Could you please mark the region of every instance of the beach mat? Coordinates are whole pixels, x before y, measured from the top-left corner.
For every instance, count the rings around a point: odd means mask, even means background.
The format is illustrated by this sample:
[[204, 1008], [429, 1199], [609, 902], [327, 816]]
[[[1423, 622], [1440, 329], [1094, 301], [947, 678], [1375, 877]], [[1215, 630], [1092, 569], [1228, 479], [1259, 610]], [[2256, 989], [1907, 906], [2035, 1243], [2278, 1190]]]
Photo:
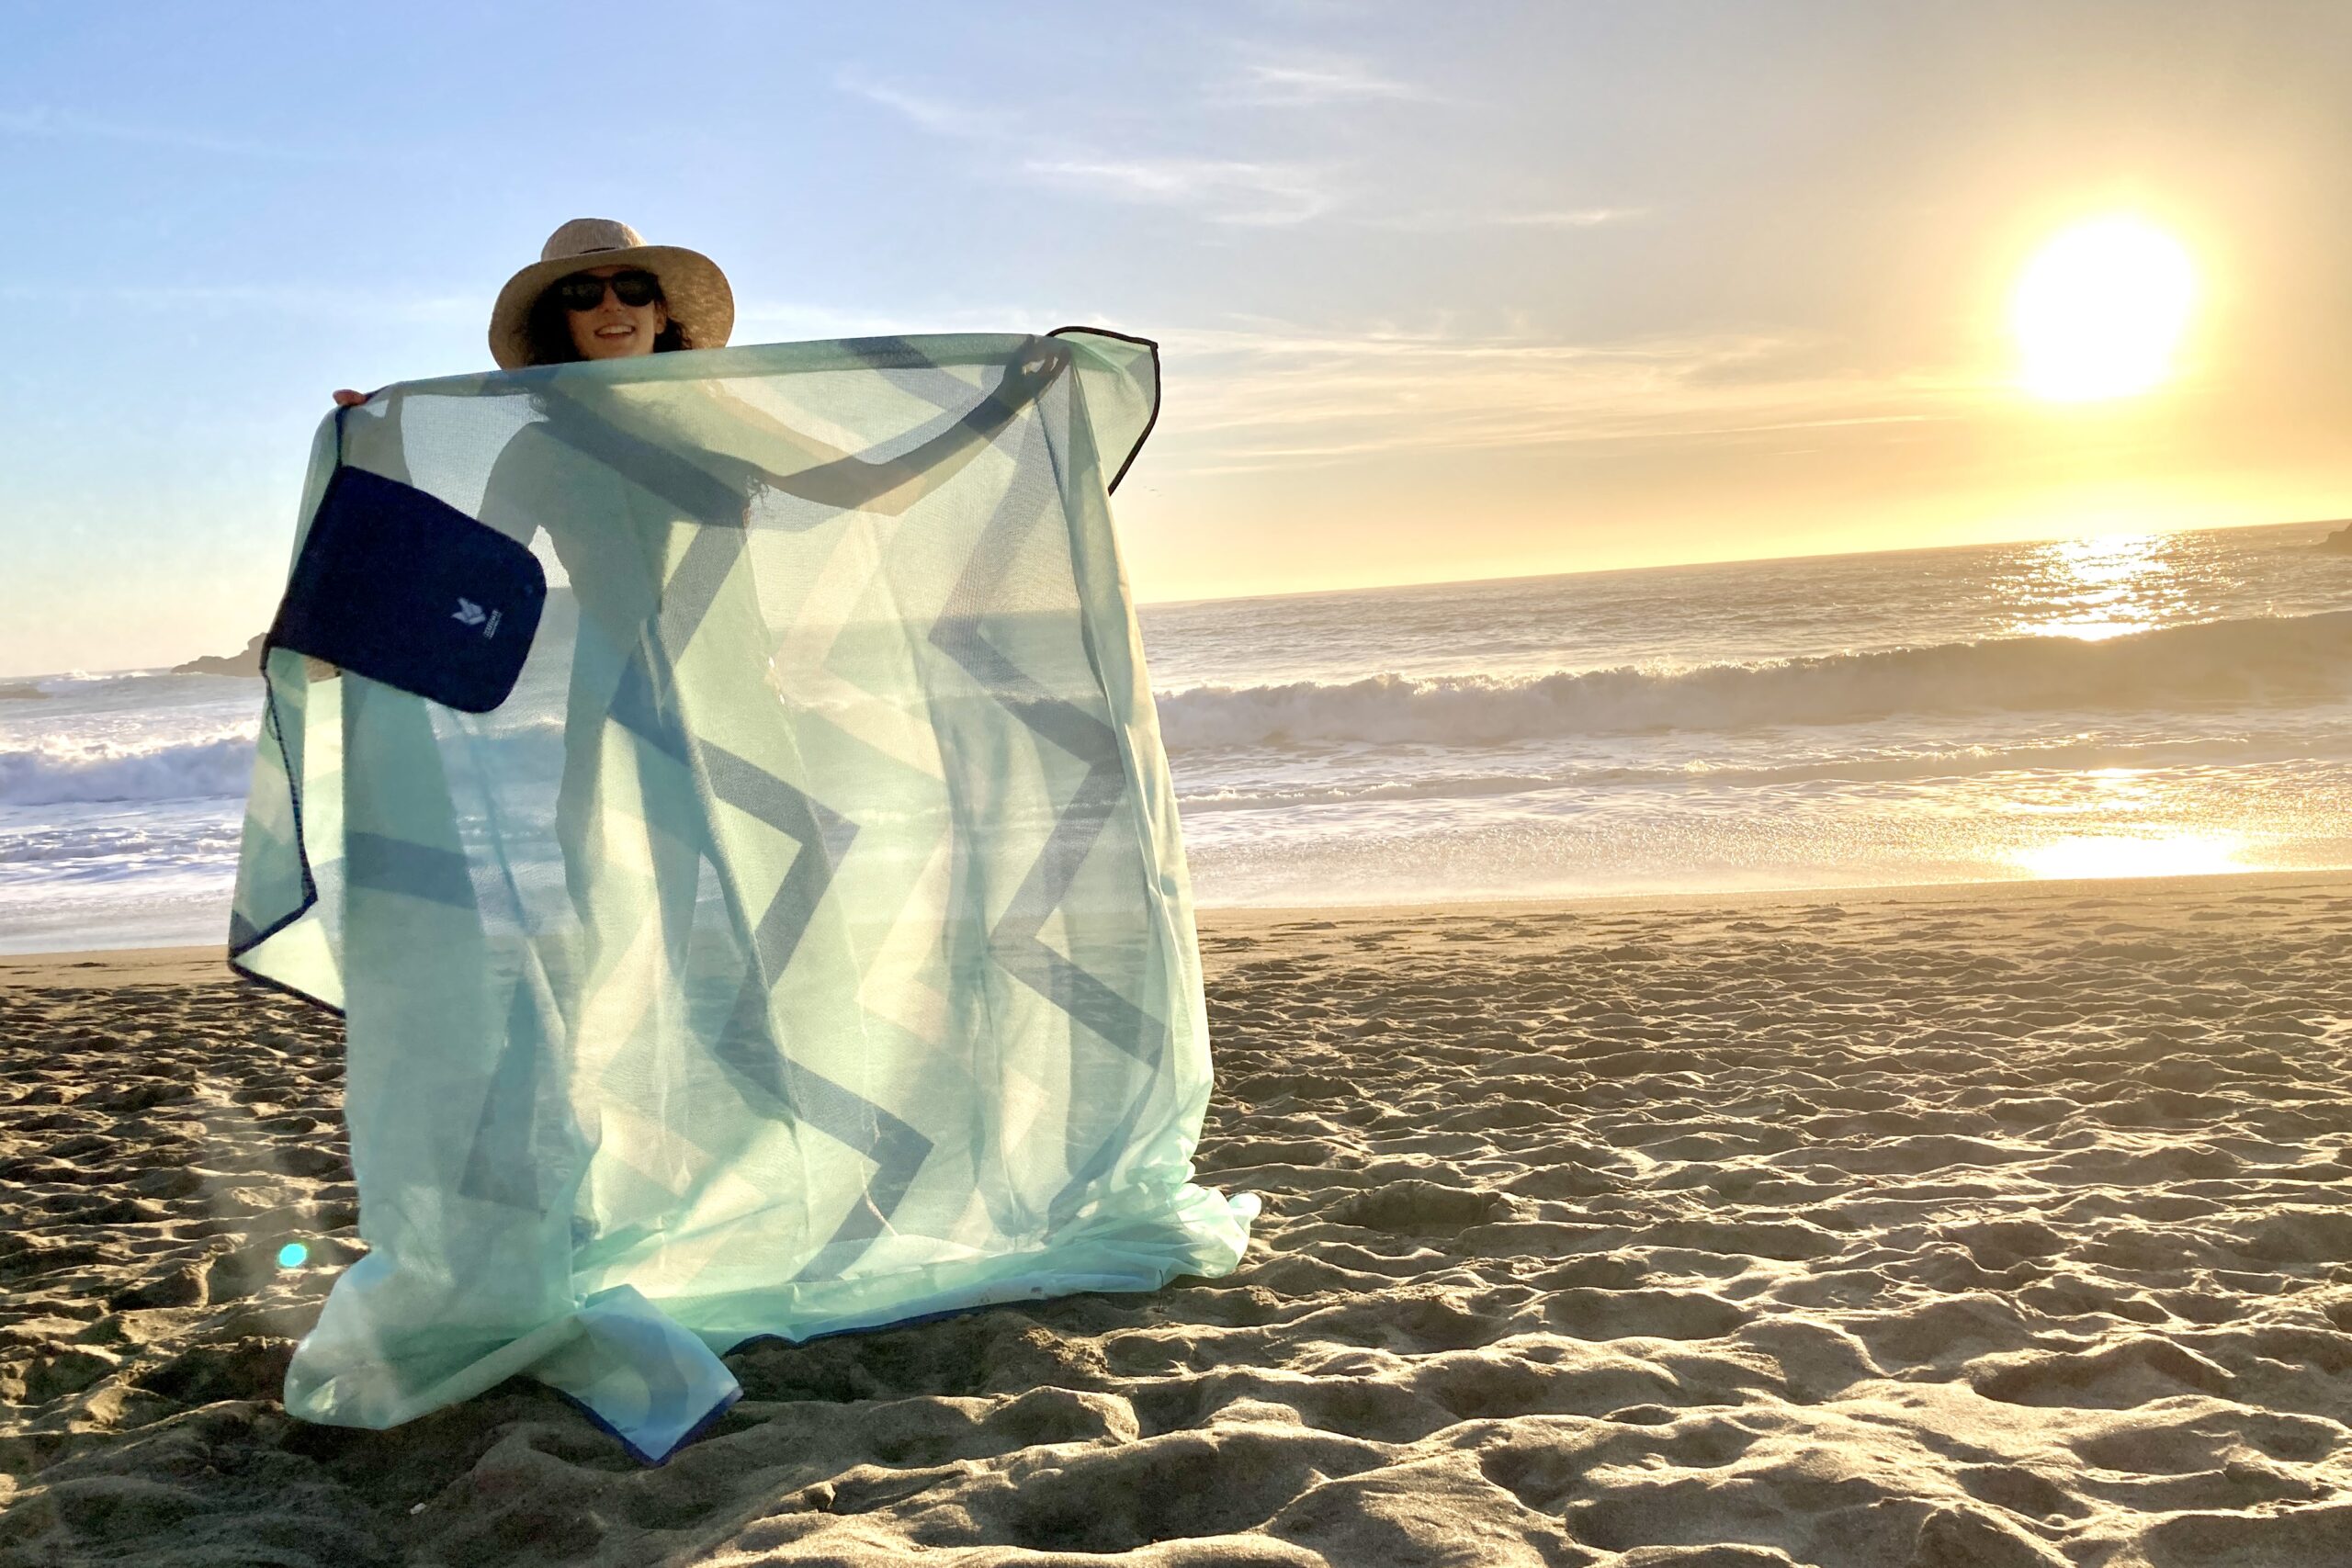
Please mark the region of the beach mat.
[[[322, 425], [312, 459], [282, 626], [334, 626], [335, 612], [411, 617], [351, 643], [399, 654], [336, 675], [288, 639], [273, 644], [229, 947], [240, 973], [345, 1012], [348, 1119], [366, 1255], [340, 1279], [287, 1376], [287, 1408], [312, 1421], [385, 1427], [527, 1372], [572, 1395], [648, 1461], [664, 1456], [739, 1393], [719, 1354], [763, 1335], [797, 1339], [1028, 1297], [1139, 1289], [1236, 1267], [1256, 1205], [1193, 1185], [1192, 1160], [1211, 1082], [1201, 980], [1176, 812], [1106, 499], [1157, 414], [1158, 357], [1148, 343], [1080, 330], [737, 347], [400, 384]], [[368, 514], [339, 504], [337, 570], [310, 525], [340, 470], [407, 516], [459, 513], [537, 557], [545, 595], [527, 616], [469, 589], [429, 543], [350, 551]], [[499, 634], [531, 638], [510, 694], [474, 714], [395, 683], [403, 670], [470, 658]]]

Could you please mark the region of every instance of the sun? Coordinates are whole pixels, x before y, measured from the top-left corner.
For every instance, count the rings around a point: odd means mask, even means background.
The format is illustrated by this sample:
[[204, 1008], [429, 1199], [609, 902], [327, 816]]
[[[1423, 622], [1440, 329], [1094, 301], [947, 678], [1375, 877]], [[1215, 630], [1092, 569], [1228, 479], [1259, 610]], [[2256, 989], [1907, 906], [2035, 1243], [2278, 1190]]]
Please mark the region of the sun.
[[2049, 238], [2026, 265], [2011, 297], [2010, 321], [2022, 357], [2021, 385], [2046, 400], [2075, 402], [2128, 397], [2149, 391], [2167, 380], [2197, 298], [2196, 269], [2185, 246], [2165, 231], [2133, 215], [2109, 215], [2076, 222]]

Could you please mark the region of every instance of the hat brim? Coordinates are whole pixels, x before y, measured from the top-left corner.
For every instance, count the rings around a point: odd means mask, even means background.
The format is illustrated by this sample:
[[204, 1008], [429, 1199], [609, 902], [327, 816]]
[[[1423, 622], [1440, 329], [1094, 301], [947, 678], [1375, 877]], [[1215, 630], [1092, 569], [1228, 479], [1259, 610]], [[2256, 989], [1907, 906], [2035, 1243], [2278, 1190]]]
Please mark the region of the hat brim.
[[495, 363], [504, 370], [536, 364], [528, 333], [530, 312], [544, 290], [557, 280], [582, 271], [613, 265], [639, 267], [659, 278], [668, 313], [695, 349], [724, 346], [732, 332], [735, 309], [730, 285], [717, 265], [697, 252], [675, 246], [639, 245], [541, 261], [520, 269], [500, 290], [492, 315], [487, 340]]

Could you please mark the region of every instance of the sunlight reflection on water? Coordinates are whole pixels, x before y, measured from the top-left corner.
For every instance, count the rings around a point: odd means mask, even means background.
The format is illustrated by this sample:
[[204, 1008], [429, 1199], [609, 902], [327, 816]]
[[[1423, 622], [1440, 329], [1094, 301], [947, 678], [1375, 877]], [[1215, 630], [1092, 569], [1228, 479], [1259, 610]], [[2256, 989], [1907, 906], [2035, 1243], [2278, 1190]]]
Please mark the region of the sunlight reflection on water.
[[2018, 620], [2012, 628], [2018, 635], [2066, 637], [2091, 642], [2152, 629], [2176, 617], [2179, 594], [2169, 556], [2176, 542], [2166, 535], [2116, 535], [2053, 543], [2031, 553], [2023, 565], [2029, 601], [2037, 604], [2037, 613]]

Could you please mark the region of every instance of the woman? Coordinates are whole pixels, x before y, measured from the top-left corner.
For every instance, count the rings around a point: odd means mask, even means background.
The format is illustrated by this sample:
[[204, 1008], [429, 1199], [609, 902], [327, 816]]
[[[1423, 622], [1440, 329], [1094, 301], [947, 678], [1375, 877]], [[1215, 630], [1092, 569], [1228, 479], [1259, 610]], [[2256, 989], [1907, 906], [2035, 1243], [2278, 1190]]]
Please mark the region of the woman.
[[[750, 507], [773, 474], [730, 453], [756, 449], [766, 462], [820, 463], [845, 457], [723, 390], [665, 380], [655, 397], [633, 396], [628, 378], [522, 382], [535, 414], [499, 454], [473, 514], [525, 544], [544, 534], [561, 565], [578, 616], [571, 644], [557, 830], [565, 846], [564, 871], [592, 975], [629, 946], [640, 911], [654, 908], [673, 968], [683, 968], [710, 829], [701, 807], [707, 782], [662, 776], [687, 769], [672, 664], [691, 638], [750, 683], [743, 703], [773, 705], [762, 678], [774, 649], [748, 574], [727, 572], [710, 594], [665, 592], [674, 571], [708, 574], [730, 548], [741, 550]], [[500, 291], [488, 329], [489, 348], [501, 369], [514, 370], [725, 346], [734, 321], [732, 291], [717, 264], [691, 249], [647, 244], [632, 227], [607, 219], [568, 221]], [[610, 835], [589, 829], [600, 789], [614, 784], [644, 805], [649, 840], [621, 857], [648, 878], [634, 887], [605, 860]], [[732, 886], [715, 889], [745, 940], [752, 917]], [[628, 456], [651, 448], [679, 459], [648, 468]], [[791, 748], [784, 726], [763, 727], [764, 746]], [[368, 402], [367, 395], [345, 389], [334, 397], [345, 408]], [[707, 531], [689, 563], [681, 553]]]
[[[489, 342], [494, 360], [503, 369], [725, 345], [731, 333], [735, 308], [725, 274], [705, 255], [679, 247], [648, 245], [632, 227], [611, 220], [578, 219], [561, 225], [544, 244], [541, 261], [516, 272], [501, 291], [489, 326]], [[366, 402], [368, 395], [347, 389], [334, 393], [334, 402], [346, 408]], [[591, 291], [589, 279], [606, 285]], [[639, 278], [651, 281], [650, 296]]]
[[[489, 345], [499, 368], [621, 358], [662, 352], [725, 346], [733, 326], [734, 300], [725, 274], [705, 255], [681, 247], [647, 245], [634, 227], [608, 219], [576, 219], [560, 226], [544, 244], [540, 261], [514, 274], [496, 299], [489, 329]], [[352, 409], [367, 403], [369, 394], [343, 388], [331, 394], [336, 406]], [[330, 679], [340, 671], [316, 658], [306, 660], [311, 679]], [[596, 257], [606, 258], [584, 268], [577, 264]]]
[[[544, 540], [563, 569], [514, 694], [487, 714], [460, 713], [379, 681], [341, 682], [318, 703], [288, 660], [272, 668], [274, 794], [257, 769], [253, 911], [309, 946], [287, 964], [344, 998], [352, 1147], [368, 1253], [342, 1277], [288, 1370], [287, 1408], [306, 1418], [382, 1427], [527, 1371], [580, 1399], [654, 1458], [737, 1390], [716, 1351], [761, 1333], [807, 1334], [1076, 1289], [1137, 1289], [1234, 1266], [1251, 1209], [1191, 1185], [1189, 1157], [1209, 1088], [1204, 1022], [1172, 809], [1102, 496], [1150, 425], [1158, 380], [1148, 344], [1089, 333], [743, 348], [690, 362], [638, 357], [724, 342], [733, 311], [717, 268], [613, 224], [571, 223], [503, 290], [489, 335], [503, 374], [395, 389], [322, 429], [313, 490], [337, 460], [417, 485], [516, 540]], [[304, 777], [332, 778], [311, 819], [343, 852], [332, 897], [311, 886], [298, 794]]]
[[[362, 1227], [374, 1252], [345, 1280], [294, 1371], [288, 1392], [312, 1415], [353, 1403], [379, 1412], [429, 1405], [439, 1379], [475, 1363], [482, 1345], [520, 1337], [566, 1314], [590, 1257], [572, 1243], [600, 1203], [587, 1179], [595, 1149], [619, 1134], [575, 1117], [564, 1087], [582, 1058], [634, 1068], [679, 1036], [675, 986], [647, 987], [646, 973], [683, 974], [699, 911], [709, 935], [730, 946], [744, 942], [750, 922], [736, 887], [698, 899], [711, 829], [684, 761], [647, 731], [682, 725], [663, 628], [664, 582], [682, 539], [711, 522], [739, 524], [750, 481], [715, 453], [702, 458], [727, 477], [700, 515], [611, 466], [601, 441], [678, 443], [664, 421], [711, 400], [695, 393], [649, 407], [605, 377], [519, 385], [535, 413], [500, 451], [473, 514], [526, 544], [543, 533], [562, 567], [578, 615], [569, 637], [544, 626], [532, 661], [553, 676], [554, 690], [517, 697], [477, 724], [481, 736], [537, 750], [533, 725], [563, 716], [553, 838], [544, 862], [517, 847], [521, 908], [426, 905], [357, 874], [345, 881], [344, 942], [353, 1093], [380, 1100], [464, 1082], [488, 1049], [499, 1063], [479, 1116], [427, 1148], [419, 1127], [397, 1122], [410, 1141], [354, 1127], [355, 1165], [429, 1177], [412, 1193], [378, 1183]], [[616, 359], [725, 344], [734, 321], [731, 291], [716, 265], [691, 250], [647, 245], [627, 224], [583, 219], [565, 224], [499, 294], [487, 335], [502, 370]], [[424, 705], [399, 692], [355, 682], [341, 702], [347, 842], [458, 846], [500, 802], [444, 768], [450, 755]], [[758, 619], [729, 592], [706, 611], [707, 633], [738, 645], [761, 700]], [[477, 1278], [452, 1271], [447, 1258], [537, 1258], [540, 1265]], [[514, 972], [556, 975], [565, 996], [589, 998], [591, 1018], [557, 1005], [546, 984], [516, 984]], [[635, 830], [598, 819], [599, 798], [614, 791], [631, 804]], [[638, 938], [650, 925], [667, 961], [651, 966]], [[507, 773], [521, 796], [542, 803], [544, 784]], [[334, 400], [349, 409], [369, 399], [345, 389]], [[473, 1325], [480, 1342], [452, 1337], [450, 1325]], [[669, 1074], [642, 1072], [655, 1099]], [[374, 434], [354, 431], [353, 457]]]
[[[548, 424], [528, 425], [496, 463], [479, 509], [480, 520], [526, 542], [544, 529], [578, 597], [582, 634], [570, 707], [561, 814], [567, 844], [579, 842], [578, 824], [589, 810], [605, 755], [610, 692], [657, 614], [663, 537], [676, 520], [668, 508], [636, 505], [613, 494], [612, 476], [547, 438]], [[498, 295], [486, 335], [494, 361], [503, 370], [725, 346], [735, 319], [731, 287], [717, 264], [689, 248], [649, 245], [632, 226], [608, 219], [575, 219], [550, 234], [538, 262], [516, 271]], [[667, 941], [674, 958], [692, 914], [700, 824], [673, 823], [666, 848], [650, 853]], [[567, 876], [580, 918], [592, 932], [599, 922], [587, 891], [594, 877], [576, 854], [567, 856]], [[346, 388], [333, 394], [339, 407], [359, 407], [368, 395]], [[332, 678], [334, 666], [312, 660], [312, 678]]]

